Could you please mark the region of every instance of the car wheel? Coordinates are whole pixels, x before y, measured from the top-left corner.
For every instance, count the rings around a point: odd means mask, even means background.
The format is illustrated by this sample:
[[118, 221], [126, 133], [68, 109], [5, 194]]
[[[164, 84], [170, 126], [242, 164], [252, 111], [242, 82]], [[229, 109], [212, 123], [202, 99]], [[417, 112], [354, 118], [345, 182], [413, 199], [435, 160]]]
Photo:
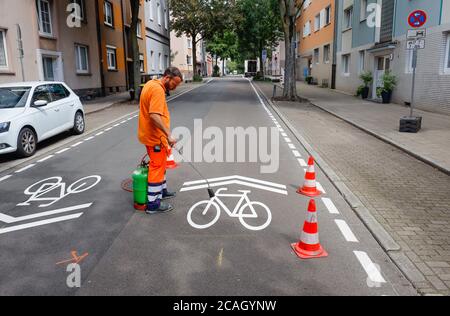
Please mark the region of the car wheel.
[[22, 157], [29, 157], [34, 155], [36, 151], [37, 147], [37, 138], [35, 133], [32, 129], [28, 128], [23, 128], [20, 132], [18, 137], [17, 150], [18, 155]]
[[85, 130], [85, 122], [83, 114], [81, 112], [77, 112], [74, 119], [74, 124], [73, 133], [77, 135], [83, 134]]

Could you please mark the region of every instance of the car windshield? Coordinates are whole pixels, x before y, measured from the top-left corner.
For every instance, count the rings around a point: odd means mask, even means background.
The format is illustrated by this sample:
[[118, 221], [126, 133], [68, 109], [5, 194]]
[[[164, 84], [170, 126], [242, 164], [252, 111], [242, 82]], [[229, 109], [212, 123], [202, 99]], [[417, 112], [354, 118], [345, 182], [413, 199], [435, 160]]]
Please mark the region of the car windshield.
[[32, 87], [9, 87], [3, 88], [3, 86], [0, 90], [0, 109], [5, 109], [18, 108], [25, 107], [31, 88]]

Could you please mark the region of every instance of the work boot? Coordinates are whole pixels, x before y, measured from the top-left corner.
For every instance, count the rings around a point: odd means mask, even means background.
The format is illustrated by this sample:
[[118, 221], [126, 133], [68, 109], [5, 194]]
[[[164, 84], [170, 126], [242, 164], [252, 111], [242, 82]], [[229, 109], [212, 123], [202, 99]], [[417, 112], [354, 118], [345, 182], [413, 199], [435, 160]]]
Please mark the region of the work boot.
[[166, 213], [171, 211], [174, 209], [173, 206], [167, 203], [163, 202], [161, 202], [160, 207], [157, 209], [148, 209], [146, 212], [146, 214], [150, 215]]
[[162, 201], [163, 200], [168, 200], [176, 197], [176, 192], [170, 192], [166, 190], [163, 193]]

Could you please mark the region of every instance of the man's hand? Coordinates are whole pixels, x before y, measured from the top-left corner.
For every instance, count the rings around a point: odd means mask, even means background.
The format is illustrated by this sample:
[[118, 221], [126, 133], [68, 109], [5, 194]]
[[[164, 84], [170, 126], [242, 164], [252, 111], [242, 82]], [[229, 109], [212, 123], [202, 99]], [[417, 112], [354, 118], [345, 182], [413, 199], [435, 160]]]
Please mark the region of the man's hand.
[[178, 140], [174, 138], [170, 135], [168, 137], [168, 142], [171, 147], [173, 147], [178, 141]]

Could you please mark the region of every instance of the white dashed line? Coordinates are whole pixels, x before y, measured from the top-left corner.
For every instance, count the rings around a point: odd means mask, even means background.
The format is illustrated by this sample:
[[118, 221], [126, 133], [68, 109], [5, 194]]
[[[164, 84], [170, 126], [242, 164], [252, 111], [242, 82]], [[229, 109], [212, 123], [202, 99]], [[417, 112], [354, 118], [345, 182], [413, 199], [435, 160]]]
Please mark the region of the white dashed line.
[[100, 136], [100, 135], [104, 134], [104, 131], [102, 131], [98, 133], [97, 132], [96, 136]]
[[280, 134], [284, 137], [287, 137], [288, 135], [287, 134], [283, 132], [283, 133]]
[[35, 166], [35, 164], [31, 164], [21, 169], [16, 171], [15, 173], [20, 173], [29, 169]]
[[316, 185], [317, 185], [317, 189], [325, 194], [326, 194], [326, 192], [320, 182], [317, 182]]
[[292, 151], [294, 156], [297, 158], [302, 157], [299, 151], [295, 150]]
[[1, 178], [0, 177], [0, 182], [1, 182], [8, 179], [12, 177], [12, 175], [7, 175], [5, 176]]
[[288, 144], [289, 148], [295, 150], [296, 149], [295, 145], [291, 144]]
[[284, 140], [286, 141], [284, 142], [291, 143], [292, 142], [291, 139], [290, 139], [286, 137]]
[[112, 127], [117, 127], [121, 125], [119, 122], [118, 124], [116, 124]]
[[82, 144], [84, 142], [81, 141], [71, 146], [73, 148], [74, 148]]
[[383, 277], [377, 267], [371, 260], [367, 254], [367, 253], [359, 251], [354, 251], [354, 253], [366, 272], [370, 280], [374, 283], [386, 283], [385, 279]]
[[113, 128], [114, 127], [110, 127], [106, 129], [105, 128], [104, 132], [108, 132], [112, 130]]
[[335, 222], [346, 240], [348, 242], [358, 243], [359, 242], [358, 240], [351, 230], [347, 223], [343, 220], [335, 220]]
[[91, 140], [95, 138], [95, 136], [91, 136], [91, 137], [85, 139], [84, 141], [86, 142]]
[[37, 161], [39, 163], [41, 163], [50, 159], [54, 157], [54, 155], [50, 155], [42, 159]]
[[120, 124], [124, 124], [128, 121], [126, 120], [125, 120], [120, 123]]
[[331, 199], [327, 198], [322, 198], [322, 200], [328, 210], [330, 214], [336, 214], [336, 215], [340, 214], [339, 210], [337, 208], [334, 203], [333, 203]]
[[57, 152], [55, 153], [57, 154], [61, 154], [69, 150], [70, 150], [70, 148], [66, 148], [61, 150]]
[[298, 161], [302, 168], [303, 167], [307, 167], [307, 165], [304, 159], [298, 159]]

